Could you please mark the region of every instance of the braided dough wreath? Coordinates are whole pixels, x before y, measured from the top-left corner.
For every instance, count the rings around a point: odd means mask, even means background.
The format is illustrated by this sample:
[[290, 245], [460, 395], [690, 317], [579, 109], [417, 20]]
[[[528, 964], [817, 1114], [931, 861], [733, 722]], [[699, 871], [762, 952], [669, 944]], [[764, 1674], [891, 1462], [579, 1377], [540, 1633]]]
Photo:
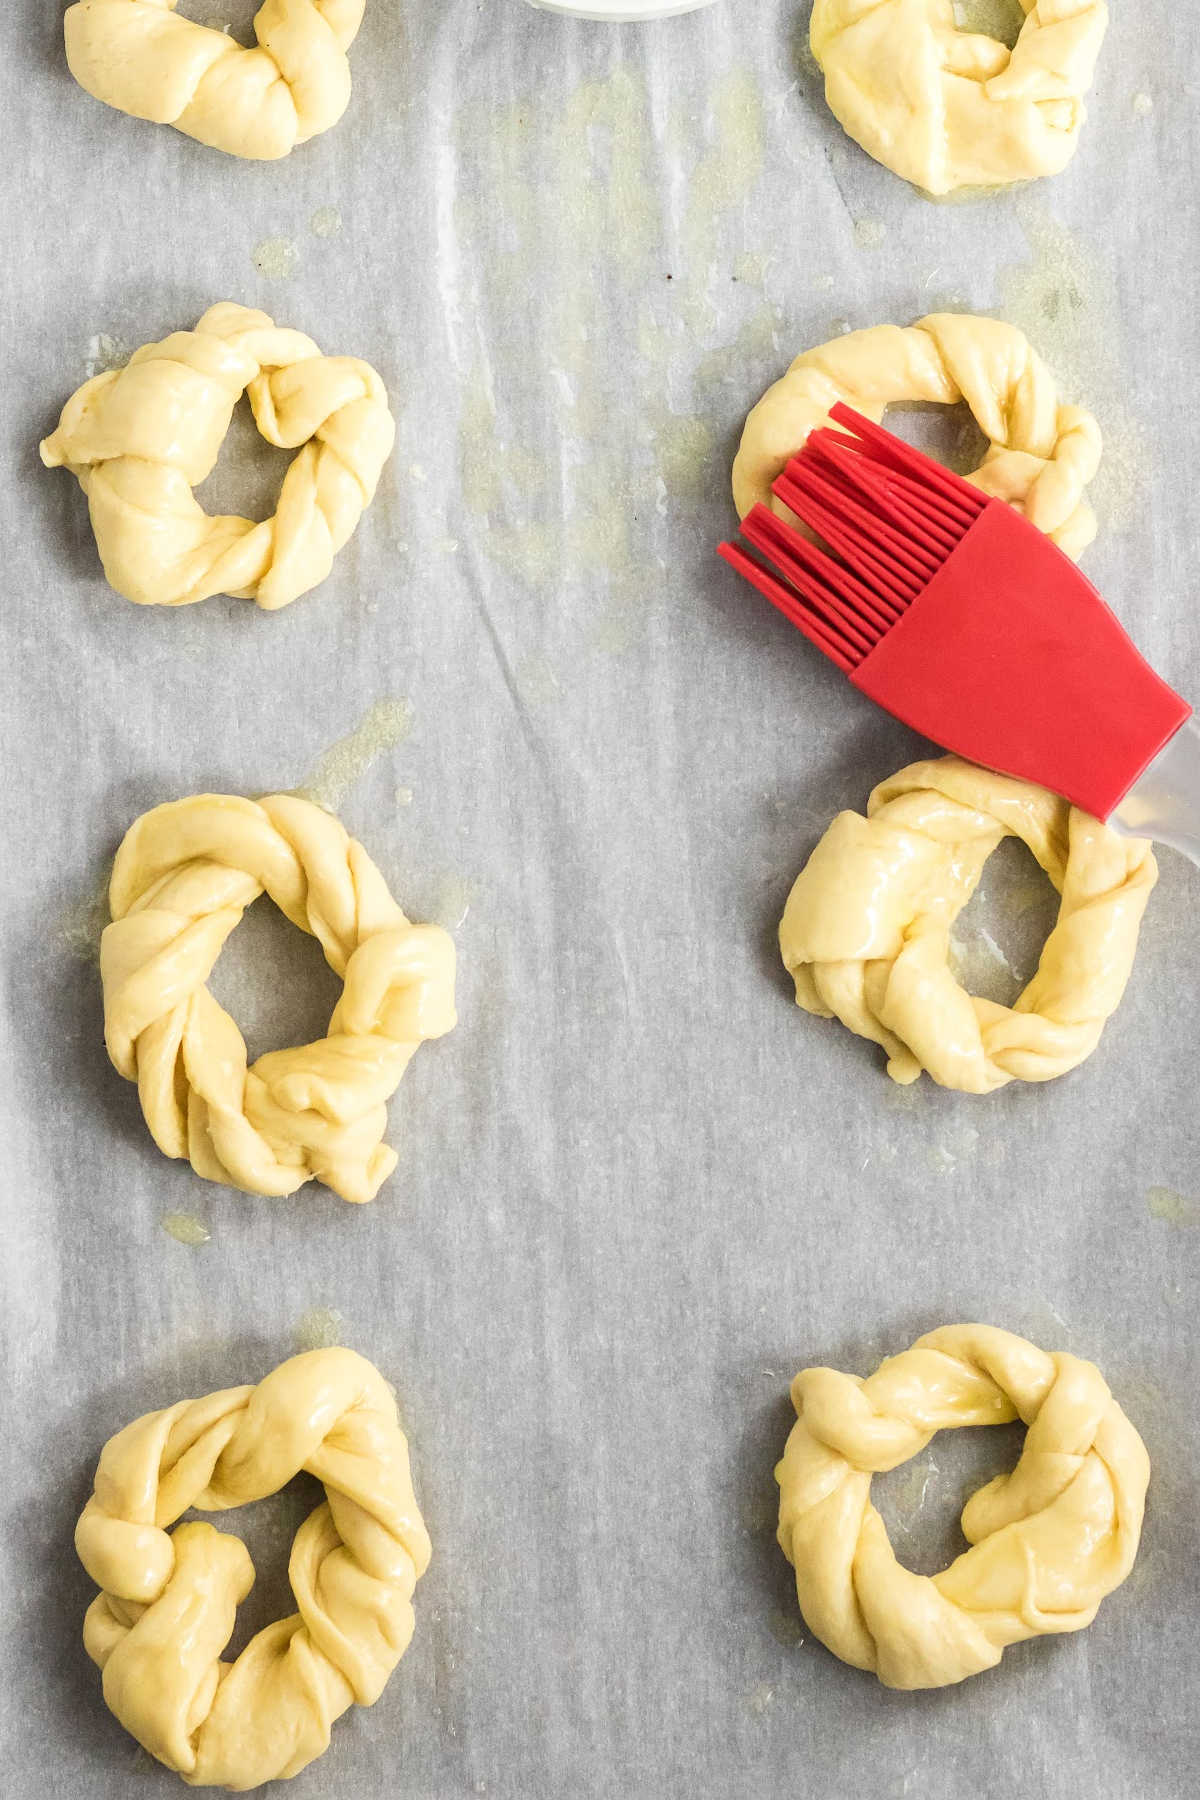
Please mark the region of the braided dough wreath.
[[[864, 1380], [823, 1367], [801, 1371], [791, 1385], [797, 1417], [775, 1475], [780, 1487], [779, 1543], [795, 1570], [799, 1606], [811, 1630], [840, 1660], [873, 1673], [889, 1688], [918, 1689], [953, 1684], [998, 1663], [1006, 1646], [1038, 1635], [1074, 1631], [1090, 1625], [1102, 1600], [1125, 1580], [1136, 1558], [1150, 1470], [1145, 1447], [1093, 1364], [1064, 1353], [1048, 1354], [1019, 1337], [986, 1325], [958, 1325], [933, 1331]], [[882, 1520], [870, 1499], [871, 1475], [895, 1468], [922, 1450], [939, 1429], [1002, 1424], [1018, 1418], [1029, 1428], [1017, 1467], [974, 1493], [962, 1512], [962, 1531], [971, 1547], [933, 1579], [916, 1575], [897, 1563]]]
[[[351, 1704], [372, 1705], [410, 1642], [414, 1623], [411, 1595], [430, 1558], [430, 1544], [412, 1489], [407, 1446], [392, 1393], [372, 1364], [348, 1349], [310, 1351], [283, 1363], [261, 1382], [185, 1401], [136, 1420], [107, 1442], [74, 1537], [80, 1560], [102, 1590], [86, 1611], [85, 1650], [103, 1671], [104, 1701], [146, 1751], [194, 1785], [244, 1790], [296, 1774], [329, 1746], [331, 1725]], [[199, 1520], [167, 1530], [189, 1508], [218, 1512], [271, 1496], [304, 1469], [324, 1484], [326, 1498], [302, 1524], [292, 1547], [288, 1573], [299, 1611], [259, 1632], [232, 1664], [221, 1660], [239, 1605], [254, 1584], [254, 1564], [240, 1539]]]
[[734, 500], [741, 517], [759, 500], [790, 519], [791, 515], [769, 491], [773, 481], [840, 400], [879, 423], [892, 403], [919, 402], [952, 405], [964, 400], [990, 444], [982, 464], [968, 479], [983, 491], [1006, 500], [1076, 559], [1095, 536], [1095, 518], [1083, 494], [1101, 462], [1101, 434], [1092, 413], [1060, 403], [1053, 378], [1021, 331], [1004, 322], [971, 314], [931, 314], [906, 329], [886, 324], [854, 332], [801, 354], [749, 413], [733, 470]]
[[74, 78], [90, 95], [134, 117], [171, 125], [208, 146], [248, 159], [275, 160], [336, 124], [349, 103], [352, 82], [346, 53], [360, 28], [366, 0], [265, 0], [254, 20], [257, 48], [245, 48], [223, 32], [177, 15], [177, 0], [81, 0], [67, 9], [64, 22], [67, 63]]
[[[1132, 969], [1142, 915], [1158, 871], [1149, 843], [1119, 835], [1049, 791], [950, 757], [913, 764], [874, 789], [865, 816], [847, 811], [836, 816], [791, 889], [779, 929], [781, 955], [795, 982], [797, 1003], [811, 1014], [839, 1018], [848, 1029], [886, 1049], [891, 1079], [907, 1085], [925, 1069], [941, 1087], [986, 1094], [1014, 1080], [1041, 1081], [1060, 1076], [1090, 1055], [1121, 998]], [[1061, 896], [1058, 920], [1042, 951], [1037, 972], [1011, 1009], [967, 993], [949, 972], [950, 929], [975, 890], [989, 854], [1009, 835], [1024, 841]]]
[[[351, 357], [326, 357], [306, 334], [277, 327], [267, 314], [225, 301], [208, 309], [193, 331], [180, 331], [138, 350], [124, 368], [104, 372], [85, 382], [67, 402], [56, 431], [39, 446], [44, 465], [70, 469], [86, 494], [96, 543], [108, 582], [137, 604], [187, 605], [224, 592], [274, 611], [321, 583], [373, 497], [396, 433], [383, 382], [369, 364]], [[265, 440], [284, 449], [303, 446], [286, 473], [274, 517], [259, 523], [237, 516], [208, 516], [191, 491], [212, 472], [241, 394], [248, 393], [256, 424]]]
[[[396, 1153], [383, 1143], [389, 1101], [420, 1042], [446, 1034], [454, 1025], [455, 946], [440, 926], [410, 924], [366, 852], [329, 813], [302, 798], [275, 794], [258, 803], [237, 796], [202, 795], [158, 806], [135, 821], [118, 850], [109, 887], [112, 919], [100, 942], [106, 1045], [116, 1070], [137, 1083], [142, 1110], [154, 1141], [167, 1157], [189, 1159], [197, 1175], [250, 1192], [281, 1197], [316, 1178], [351, 1203], [372, 1200], [397, 1163]], [[222, 948], [247, 907], [264, 892], [299, 929], [314, 936], [345, 986], [324, 1040], [264, 1055], [250, 1068], [241, 1032], [204, 985]]]
[[1109, 17], [1104, 0], [1019, 0], [1026, 18], [1014, 49], [990, 36], [957, 28], [953, 0], [815, 0], [810, 27], [811, 49], [824, 74], [827, 104], [848, 134], [877, 161], [934, 195], [966, 186], [994, 187], [1059, 172], [1073, 156], [1086, 115], [1082, 97], [1089, 90]]

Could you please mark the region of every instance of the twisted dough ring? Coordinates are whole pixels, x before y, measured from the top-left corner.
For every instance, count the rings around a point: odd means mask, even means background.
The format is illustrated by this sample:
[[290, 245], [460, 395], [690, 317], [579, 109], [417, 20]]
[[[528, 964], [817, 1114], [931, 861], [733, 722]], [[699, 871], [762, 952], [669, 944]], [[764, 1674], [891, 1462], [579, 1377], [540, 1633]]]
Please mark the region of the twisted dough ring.
[[[137, 1083], [143, 1113], [156, 1145], [171, 1158], [188, 1158], [199, 1176], [262, 1195], [287, 1195], [315, 1177], [349, 1202], [371, 1201], [396, 1165], [396, 1153], [383, 1144], [387, 1105], [419, 1044], [453, 1029], [455, 955], [451, 938], [438, 926], [409, 924], [365, 850], [324, 809], [294, 796], [274, 795], [258, 803], [236, 796], [202, 795], [159, 806], [135, 821], [118, 850], [109, 887], [112, 919], [100, 942], [107, 1047], [116, 1070]], [[345, 986], [324, 1040], [264, 1055], [249, 1069], [242, 1033], [204, 986], [222, 947], [246, 909], [264, 890], [292, 923], [315, 937]]]
[[258, 47], [246, 49], [222, 32], [176, 15], [177, 0], [81, 0], [67, 9], [64, 22], [67, 63], [74, 78], [92, 96], [132, 116], [173, 126], [206, 145], [248, 159], [277, 159], [338, 123], [349, 102], [352, 81], [346, 53], [360, 27], [366, 0], [265, 0], [253, 22]]
[[[794, 1567], [800, 1608], [811, 1630], [842, 1661], [875, 1673], [890, 1688], [915, 1689], [949, 1685], [997, 1664], [1006, 1646], [1039, 1635], [1079, 1630], [1091, 1623], [1102, 1600], [1128, 1576], [1138, 1549], [1149, 1470], [1145, 1447], [1093, 1364], [1064, 1353], [1049, 1354], [1007, 1332], [981, 1325], [958, 1325], [933, 1331], [864, 1380], [826, 1368], [805, 1369], [791, 1384], [797, 1416], [776, 1474], [780, 1489], [779, 1543]], [[961, 1525], [971, 1547], [932, 1580], [900, 1566], [869, 1494], [872, 1474], [895, 1468], [922, 1450], [939, 1429], [1006, 1423], [1018, 1418], [1029, 1428], [1016, 1469], [978, 1489], [963, 1510]]]
[[[278, 610], [324, 580], [371, 499], [394, 440], [394, 425], [382, 380], [367, 363], [350, 357], [325, 357], [307, 335], [276, 327], [269, 315], [227, 302], [210, 307], [193, 331], [180, 331], [138, 350], [125, 368], [104, 372], [85, 382], [67, 402], [56, 430], [39, 448], [46, 467], [68, 467], [88, 497], [90, 517], [106, 577], [116, 591], [138, 604], [187, 605], [223, 592]], [[236, 516], [207, 516], [191, 491], [214, 469], [235, 405], [247, 391], [256, 423], [265, 440], [284, 449], [304, 446], [287, 470], [274, 517], [259, 523]]]
[[[107, 1442], [74, 1539], [81, 1562], [102, 1590], [85, 1614], [84, 1648], [103, 1671], [103, 1697], [114, 1715], [145, 1749], [190, 1784], [244, 1790], [297, 1773], [329, 1746], [331, 1723], [352, 1704], [374, 1704], [414, 1631], [412, 1593], [430, 1558], [430, 1543], [413, 1493], [407, 1448], [390, 1388], [370, 1363], [347, 1348], [310, 1351], [281, 1364], [258, 1385], [233, 1388], [147, 1414]], [[232, 1664], [221, 1660], [239, 1605], [254, 1583], [253, 1563], [241, 1540], [200, 1521], [166, 1531], [186, 1510], [221, 1511], [272, 1495], [304, 1469], [324, 1484], [326, 1499], [302, 1524], [292, 1547], [288, 1574], [299, 1611], [260, 1631]]]
[[969, 479], [984, 492], [1005, 499], [1075, 559], [1095, 536], [1095, 518], [1082, 494], [1099, 467], [1102, 437], [1091, 413], [1059, 402], [1053, 377], [1021, 332], [1012, 325], [984, 317], [945, 313], [927, 316], [909, 328], [883, 325], [858, 331], [801, 354], [749, 413], [733, 471], [734, 498], [740, 517], [758, 500], [791, 517], [770, 491], [771, 484], [836, 402], [843, 401], [877, 422], [896, 402], [930, 402], [947, 405], [965, 401], [990, 444], [982, 465]]
[[934, 195], [969, 185], [992, 187], [1059, 172], [1074, 154], [1086, 115], [1084, 104], [1108, 22], [1105, 0], [1019, 0], [1026, 17], [1014, 49], [987, 35], [958, 29], [952, 0], [815, 0], [810, 27], [811, 48], [824, 73], [827, 104], [848, 134], [877, 161]]
[[[780, 948], [802, 1008], [821, 1017], [838, 1017], [848, 1029], [886, 1049], [888, 1075], [905, 1085], [925, 1070], [942, 1086], [972, 1093], [988, 1093], [1014, 1080], [1043, 1081], [1065, 1073], [1090, 1055], [1123, 994], [1134, 961], [1140, 922], [1158, 871], [1149, 843], [1119, 835], [1049, 791], [948, 758], [913, 764], [874, 789], [865, 817], [848, 811], [836, 816], [791, 889], [780, 927]], [[1024, 841], [1062, 898], [1057, 922], [1043, 949], [1037, 972], [1011, 1009], [968, 994], [949, 972], [950, 929], [979, 882], [987, 858], [1007, 835]]]

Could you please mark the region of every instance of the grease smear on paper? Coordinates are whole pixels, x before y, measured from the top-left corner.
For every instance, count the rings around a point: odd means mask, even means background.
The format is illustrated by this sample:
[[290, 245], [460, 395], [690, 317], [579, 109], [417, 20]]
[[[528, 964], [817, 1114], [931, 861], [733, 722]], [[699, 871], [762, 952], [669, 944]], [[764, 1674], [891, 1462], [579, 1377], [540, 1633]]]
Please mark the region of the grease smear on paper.
[[343, 1333], [344, 1317], [338, 1310], [323, 1306], [315, 1306], [305, 1311], [297, 1321], [293, 1333], [293, 1340], [299, 1352], [340, 1346], [344, 1341]]
[[353, 730], [337, 741], [318, 758], [298, 794], [335, 813], [351, 789], [377, 759], [406, 740], [413, 728], [413, 708], [405, 698], [383, 698], [369, 707]]
[[208, 1226], [196, 1216], [184, 1213], [166, 1213], [160, 1220], [160, 1226], [165, 1233], [179, 1243], [191, 1247], [198, 1247], [208, 1243], [212, 1235]]
[[[654, 505], [660, 513], [721, 491], [726, 473], [711, 421], [696, 404], [710, 398], [696, 380], [700, 332], [720, 322], [720, 306], [743, 306], [739, 292], [762, 286], [767, 259], [744, 252], [731, 269], [719, 266], [727, 216], [743, 204], [765, 164], [763, 101], [751, 77], [738, 69], [719, 82], [702, 116], [679, 105], [667, 120], [666, 137], [688, 171], [683, 183], [661, 180], [662, 135], [641, 76], [620, 68], [578, 87], [563, 106], [543, 110], [536, 96], [483, 116], [473, 108], [458, 120], [458, 154], [465, 171], [487, 168], [487, 181], [461, 178], [456, 191], [458, 239], [490, 246], [471, 279], [481, 284], [481, 312], [528, 336], [528, 295], [542, 293], [530, 376], [504, 372], [521, 391], [499, 391], [486, 346], [477, 343], [464, 369], [458, 456], [467, 506], [488, 524], [484, 554], [531, 588], [558, 586], [554, 598], [566, 616], [579, 599], [580, 633], [590, 649], [619, 653], [640, 636], [648, 604], [661, 589], [662, 571], [637, 550], [636, 521]], [[631, 433], [614, 433], [607, 369], [634, 360], [651, 400]], [[523, 441], [507, 423], [532, 400], [549, 419], [535, 440]], [[589, 274], [544, 283], [548, 246], [566, 272], [578, 262]]]
[[1089, 494], [1107, 531], [1132, 524], [1154, 462], [1145, 426], [1128, 408], [1129, 375], [1120, 358], [1122, 312], [1114, 278], [1104, 263], [1077, 234], [1054, 218], [1043, 199], [1025, 190], [1015, 199], [1015, 214], [1028, 244], [1029, 256], [999, 272], [1002, 315], [1021, 327], [1062, 384], [1064, 399], [1084, 405], [1097, 415], [1104, 437], [1104, 457]]

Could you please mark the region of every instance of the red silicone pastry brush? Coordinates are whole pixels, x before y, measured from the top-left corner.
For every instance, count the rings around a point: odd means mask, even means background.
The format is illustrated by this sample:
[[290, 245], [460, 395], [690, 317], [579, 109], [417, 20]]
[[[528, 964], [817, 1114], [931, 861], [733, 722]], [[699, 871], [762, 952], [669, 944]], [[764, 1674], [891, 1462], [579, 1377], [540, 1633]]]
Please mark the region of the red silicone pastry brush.
[[773, 485], [773, 491], [822, 541], [817, 545], [760, 503], [741, 521], [742, 536], [758, 555], [735, 543], [721, 544], [719, 552], [847, 674], [852, 684], [912, 728], [971, 761], [1048, 787], [1118, 829], [1171, 842], [1200, 863], [1200, 737], [1189, 706], [1146, 663], [1100, 595], [1061, 550], [1005, 502], [986, 494], [840, 403], [830, 415], [843, 430], [817, 429]]

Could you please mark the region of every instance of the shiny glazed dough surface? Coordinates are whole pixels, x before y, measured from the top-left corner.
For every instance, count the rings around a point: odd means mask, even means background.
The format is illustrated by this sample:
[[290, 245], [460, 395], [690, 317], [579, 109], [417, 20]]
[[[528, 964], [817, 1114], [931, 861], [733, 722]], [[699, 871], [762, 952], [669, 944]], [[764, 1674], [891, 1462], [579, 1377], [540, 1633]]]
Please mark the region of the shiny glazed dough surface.
[[[39, 446], [44, 465], [69, 469], [87, 496], [91, 522], [106, 577], [116, 591], [137, 604], [181, 606], [224, 592], [276, 611], [322, 582], [372, 499], [396, 432], [383, 382], [371, 366], [355, 357], [326, 357], [307, 335], [278, 327], [268, 314], [225, 301], [208, 309], [193, 331], [180, 331], [136, 351], [126, 366], [91, 377], [68, 399], [56, 431]], [[247, 392], [258, 430], [274, 446], [300, 450], [285, 474], [275, 516], [263, 521], [206, 514], [191, 492], [214, 469], [236, 405]]]
[[[134, 822], [117, 852], [110, 887], [111, 921], [100, 942], [106, 1043], [114, 1067], [137, 1085], [143, 1113], [157, 1146], [170, 1158], [188, 1158], [199, 1176], [263, 1195], [286, 1195], [315, 1178], [350, 1202], [371, 1201], [396, 1165], [396, 1153], [383, 1142], [388, 1104], [419, 1044], [454, 1028], [454, 943], [442, 927], [409, 923], [368, 854], [327, 811], [294, 795], [271, 795], [259, 803], [231, 795], [200, 795], [156, 807]], [[344, 987], [324, 1040], [267, 1054], [248, 1067], [243, 1035], [204, 985], [225, 942], [250, 904], [264, 891], [297, 928], [314, 935]]]
[[[132, 1422], [106, 1443], [76, 1534], [77, 1554], [102, 1591], [87, 1609], [84, 1648], [102, 1671], [107, 1706], [145, 1749], [192, 1785], [244, 1790], [297, 1773], [329, 1746], [331, 1724], [352, 1704], [374, 1703], [413, 1635], [413, 1587], [428, 1565], [431, 1547], [412, 1488], [408, 1451], [392, 1392], [371, 1363], [348, 1349], [330, 1348], [292, 1357], [259, 1383], [186, 1400]], [[298, 1611], [259, 1632], [232, 1664], [220, 1660], [240, 1605], [254, 1582], [253, 1564], [240, 1539], [199, 1520], [168, 1530], [189, 1508], [212, 1513], [262, 1499], [277, 1491], [303, 1469], [323, 1483], [327, 1499], [303, 1523], [292, 1546], [289, 1575]]]
[[[983, 1094], [1012, 1082], [1049, 1080], [1077, 1066], [1096, 1048], [1105, 1024], [1120, 1002], [1133, 966], [1141, 920], [1158, 871], [1149, 843], [1123, 837], [1046, 790], [950, 757], [913, 764], [873, 790], [865, 817], [849, 810], [836, 816], [793, 885], [780, 926], [780, 949], [802, 1009], [821, 1017], [837, 1017], [849, 1030], [884, 1047], [892, 1079], [908, 1084], [926, 1070], [940, 1086]], [[968, 994], [949, 971], [950, 929], [976, 888], [990, 853], [1009, 835], [1023, 840], [1061, 897], [1058, 920], [1042, 951], [1037, 971], [1012, 1008]]]
[[[1090, 1625], [1102, 1599], [1123, 1582], [1136, 1559], [1150, 1470], [1145, 1446], [1093, 1364], [1066, 1353], [1048, 1354], [1025, 1340], [987, 1325], [967, 1324], [932, 1331], [865, 1380], [827, 1368], [806, 1369], [791, 1384], [797, 1416], [776, 1474], [780, 1489], [779, 1543], [794, 1566], [799, 1603], [808, 1626], [836, 1656], [894, 1688], [917, 1689], [952, 1684], [997, 1664], [1007, 1646], [1038, 1635], [1075, 1631]], [[1019, 1418], [1029, 1428], [1014, 1472], [986, 1484], [967, 1501], [961, 1527], [971, 1547], [933, 1579], [912, 1573], [897, 1561], [870, 1492], [872, 1475], [897, 1467], [921, 1451], [938, 1430], [1005, 1423]]]
[[1086, 115], [1083, 98], [1090, 86], [1109, 18], [1104, 0], [1019, 0], [1026, 17], [1014, 49], [986, 34], [958, 28], [953, 0], [815, 0], [810, 27], [811, 49], [824, 74], [827, 104], [848, 134], [879, 162], [933, 195], [971, 186], [995, 187], [1059, 172], [1074, 154]]
[[887, 324], [862, 329], [801, 353], [749, 413], [733, 468], [734, 500], [741, 517], [758, 501], [791, 518], [770, 490], [774, 480], [839, 400], [879, 423], [889, 406], [899, 403], [966, 404], [990, 444], [982, 464], [968, 479], [986, 493], [1005, 499], [1075, 559], [1095, 536], [1095, 518], [1084, 496], [1101, 460], [1101, 432], [1090, 411], [1061, 403], [1053, 376], [1020, 330], [1003, 321], [970, 314], [938, 313], [905, 328]]

